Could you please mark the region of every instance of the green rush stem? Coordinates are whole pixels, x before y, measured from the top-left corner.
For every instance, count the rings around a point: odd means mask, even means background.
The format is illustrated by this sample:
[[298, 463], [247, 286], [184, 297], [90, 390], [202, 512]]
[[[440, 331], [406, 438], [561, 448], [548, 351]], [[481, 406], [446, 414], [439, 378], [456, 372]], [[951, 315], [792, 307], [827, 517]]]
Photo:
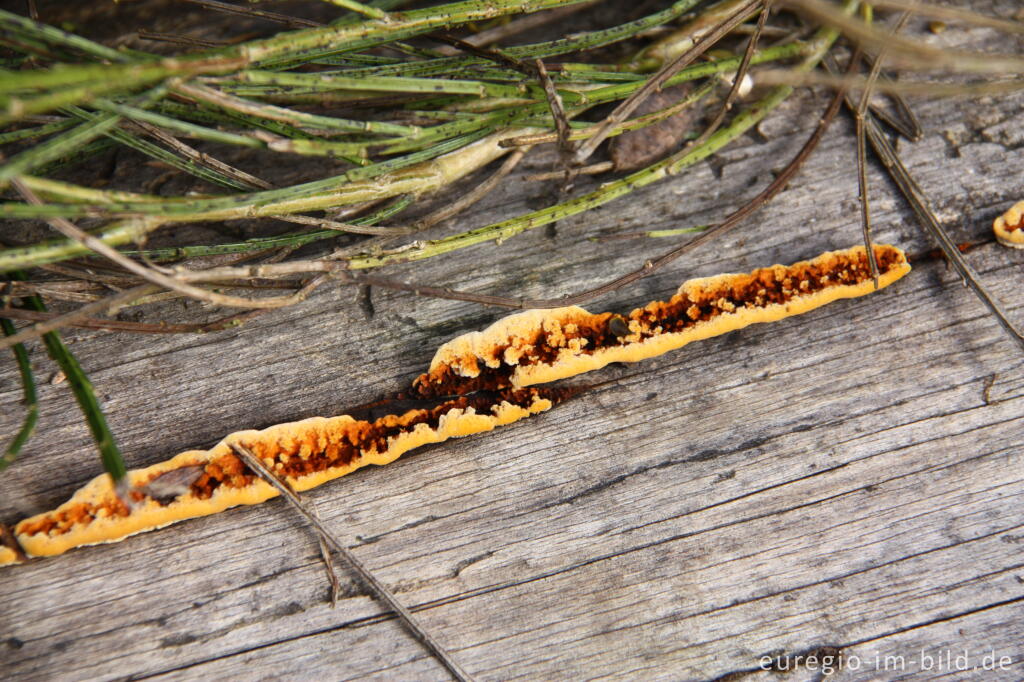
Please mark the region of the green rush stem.
[[[121, 116], [113, 112], [104, 114], [75, 116], [85, 121], [72, 128], [24, 151], [11, 159], [0, 168], [0, 188], [5, 187], [12, 178], [29, 173], [43, 165], [70, 155], [77, 150], [101, 136], [110, 134], [121, 121]], [[157, 87], [137, 98], [136, 102], [146, 106], [159, 100], [166, 92], [163, 87]]]
[[344, 90], [356, 92], [440, 93], [500, 97], [512, 97], [521, 96], [525, 90], [523, 87], [488, 83], [483, 81], [401, 77], [367, 76], [358, 77], [344, 76], [332, 72], [302, 73], [247, 70], [223, 79], [210, 80], [222, 85], [241, 84], [309, 88], [314, 92], [326, 90]]
[[[460, 137], [442, 142], [422, 152], [352, 170], [343, 175], [277, 190], [219, 198], [170, 201], [140, 196], [133, 201], [127, 197], [94, 192], [91, 206], [64, 204], [33, 206], [25, 204], [0, 204], [0, 215], [13, 218], [82, 217], [115, 213], [159, 215], [145, 220], [131, 219], [108, 226], [97, 235], [109, 244], [120, 245], [138, 238], [162, 223], [195, 220], [217, 220], [318, 210], [339, 205], [411, 192], [420, 193], [437, 187], [429, 176], [408, 168], [400, 174], [393, 171], [461, 147]], [[0, 250], [0, 272], [16, 267], [26, 267], [71, 258], [86, 252], [79, 244], [62, 240], [54, 240], [27, 247]], [[665, 170], [652, 167], [613, 184], [608, 190], [607, 198], [593, 197], [597, 205], [632, 191], [629, 187], [642, 186], [663, 176]], [[675, 83], [736, 68], [737, 59], [690, 68], [679, 74], [669, 82]], [[590, 195], [546, 210], [556, 217], [528, 216], [523, 220], [545, 219], [542, 224], [589, 209]], [[70, 186], [37, 178], [23, 177], [23, 181], [43, 195], [71, 197], [73, 201], [82, 200], [69, 194]], [[587, 104], [624, 97], [641, 84], [624, 83], [587, 93]], [[742, 114], [734, 124], [706, 142], [700, 149], [707, 149], [705, 156], [695, 156], [689, 163], [696, 163], [732, 138], [724, 138], [743, 118]], [[756, 59], [782, 58], [807, 49], [807, 45], [784, 45], [761, 53]], [[393, 174], [391, 189], [344, 185], [373, 178], [385, 173]], [[514, 113], [518, 116], [546, 115], [547, 103], [538, 103], [534, 108], [524, 107]], [[476, 119], [468, 119], [469, 128], [480, 128]], [[502, 115], [492, 119], [491, 124], [500, 124]], [[508, 131], [503, 137], [526, 131]], [[479, 130], [472, 137], [481, 137]], [[561, 210], [571, 211], [561, 216]]]
[[129, 105], [120, 104], [106, 100], [99, 100], [93, 103], [93, 107], [102, 111], [118, 114], [126, 118], [147, 122], [165, 129], [175, 131], [196, 139], [253, 148], [264, 148], [266, 145], [253, 137], [227, 132], [199, 125]]
[[[265, 250], [283, 247], [296, 247], [322, 240], [344, 236], [344, 233], [334, 230], [319, 230], [309, 232], [288, 234], [271, 237], [249, 239], [243, 242], [216, 245], [175, 247], [121, 252], [129, 256], [143, 256], [155, 261], [168, 261], [207, 256]], [[351, 221], [354, 225], [374, 225], [400, 213], [414, 202], [410, 196], [402, 196], [377, 212]]]
[[[141, 65], [93, 66], [80, 67], [66, 66], [60, 69], [7, 72], [0, 74], [0, 126], [34, 114], [42, 114], [62, 107], [89, 102], [101, 97], [139, 88], [174, 75], [181, 68], [147, 62]], [[225, 68], [223, 61], [211, 62], [196, 68], [219, 70]], [[32, 97], [25, 96], [24, 89], [34, 90], [45, 89], [44, 94]], [[86, 78], [77, 77], [82, 72], [87, 70]]]
[[36, 168], [35, 173], [40, 176], [44, 176], [50, 173], [60, 170], [65, 170], [73, 166], [86, 161], [94, 156], [116, 147], [117, 143], [108, 138], [101, 138], [79, 148], [67, 155]]
[[[408, 155], [348, 171], [342, 175], [277, 190], [211, 198], [184, 197], [171, 199], [95, 191], [22, 175], [22, 180], [41, 194], [72, 201], [67, 204], [30, 205], [14, 203], [0, 204], [0, 216], [25, 218], [102, 216], [126, 218], [98, 230], [96, 235], [111, 245], [121, 245], [140, 238], [160, 225], [173, 222], [228, 219], [305, 212], [408, 193], [417, 195], [448, 184], [491, 158], [496, 158], [504, 150], [474, 151], [470, 143], [503, 124], [505, 120], [538, 116], [547, 102], [536, 102], [537, 112], [524, 111], [527, 107], [455, 121], [470, 134], [463, 133], [459, 127], [441, 125], [422, 133], [420, 139], [432, 134], [443, 142]], [[138, 72], [118, 72], [129, 81], [147, 68], [177, 69], [188, 75], [229, 71], [242, 60], [250, 64], [265, 57], [285, 54], [284, 38], [296, 38], [293, 49], [305, 49], [328, 36], [365, 40], [376, 35], [380, 42], [394, 37], [390, 32], [397, 23], [416, 34], [440, 26], [501, 16], [516, 11], [534, 11], [573, 3], [550, 0], [467, 2], [402, 13], [385, 29], [376, 21], [292, 32], [263, 41], [204, 55], [205, 62], [167, 60], [129, 66]], [[80, 245], [63, 240], [51, 240], [36, 245], [0, 250], [0, 271], [57, 261], [86, 253]], [[580, 108], [624, 96], [643, 84], [639, 82], [618, 84], [585, 92], [564, 92], [565, 97]], [[677, 76], [679, 82], [735, 68], [731, 60], [694, 68]], [[616, 196], [664, 175], [665, 169], [651, 168], [629, 177], [629, 188]], [[801, 53], [807, 46], [793, 44], [760, 53], [763, 60]], [[666, 11], [681, 12], [695, 2], [684, 0]], [[492, 139], [502, 139], [516, 133], [533, 132], [518, 130], [497, 132]], [[426, 15], [448, 9], [454, 13], [443, 20]], [[65, 69], [41, 73], [44, 77], [63, 78]], [[411, 146], [423, 148], [437, 140], [421, 139]], [[412, 166], [450, 152], [454, 154], [420, 166]], [[386, 181], [368, 182], [386, 173]], [[91, 192], [87, 200], [76, 195]], [[4, 75], [0, 75], [0, 92], [3, 88]], [[292, 117], [297, 112], [281, 109]], [[707, 155], [715, 150], [705, 145]], [[187, 88], [203, 87], [184, 83]], [[305, 147], [315, 148], [312, 140]], [[189, 62], [187, 69], [179, 62]]]
[[308, 113], [248, 100], [197, 84], [181, 84], [176, 89], [179, 93], [233, 114], [238, 113], [259, 119], [281, 122], [300, 128], [304, 127], [323, 131], [379, 133], [413, 137], [418, 137], [422, 130], [415, 126], [408, 126], [376, 121], [363, 121], [337, 118]]
[[[699, 0], [680, 0], [664, 10], [625, 24], [547, 42], [503, 48], [503, 52], [512, 57], [520, 59], [546, 58], [563, 54], [603, 47], [632, 37], [643, 31], [662, 25], [682, 15], [697, 4]], [[367, 67], [346, 71], [351, 75], [358, 73], [370, 75], [428, 75], [438, 73], [449, 74], [468, 66], [486, 63], [482, 58], [474, 56], [452, 56], [433, 60], [414, 62], [404, 62], [394, 65]]]
[[[202, 74], [225, 74], [258, 64], [266, 65], [276, 60], [294, 60], [298, 53], [308, 51], [349, 52], [410, 37], [437, 29], [519, 13], [527, 13], [579, 3], [586, 0], [465, 0], [459, 2], [405, 12], [389, 21], [372, 20], [286, 32], [265, 39], [179, 58], [147, 59], [133, 63], [110, 65], [64, 65], [44, 70], [0, 73], [0, 125], [32, 114], [43, 113], [63, 106], [82, 103], [104, 96], [137, 88], [172, 77], [189, 77]], [[25, 94], [42, 91], [40, 95]]]
[[65, 130], [75, 124], [73, 120], [65, 120], [63, 121], [57, 121], [33, 127], [25, 128], [4, 133], [0, 133], [0, 145], [8, 144], [23, 140], [46, 136]]
[[[189, 198], [168, 202], [156, 197], [126, 193], [109, 193], [30, 176], [22, 176], [21, 180], [32, 189], [46, 195], [106, 197], [104, 201], [92, 205], [64, 204], [35, 205], [16, 203], [0, 204], [0, 216], [28, 218], [112, 215], [148, 216], [159, 223], [219, 220], [270, 216], [331, 208], [409, 193], [417, 194], [438, 189], [504, 153], [496, 141], [507, 133], [496, 133], [487, 141], [483, 132], [435, 145], [427, 150], [360, 168], [351, 169], [343, 174], [286, 188], [225, 197]], [[54, 246], [64, 254], [85, 252], [82, 247], [58, 240], [34, 246], [0, 250], [0, 272], [15, 267], [8, 258], [14, 253], [52, 256]], [[132, 238], [124, 233], [118, 245]], [[119, 201], [123, 196], [132, 196], [135, 201]], [[387, 180], [378, 183], [377, 178], [385, 175]]]
[[[123, 479], [127, 471], [125, 463], [107, 423], [90, 381], [73, 354], [69, 351], [56, 331], [43, 334], [43, 340], [52, 359], [58, 364], [65, 375], [87, 423], [100, 455], [104, 470], [112, 477], [115, 486]], [[32, 296], [25, 299], [29, 308], [41, 312], [46, 312], [46, 306], [38, 296]]]
[[215, 125], [237, 126], [241, 125], [254, 129], [264, 129], [286, 138], [299, 139], [312, 138], [312, 134], [286, 123], [267, 119], [262, 119], [235, 111], [227, 110], [220, 112], [165, 100], [158, 104], [156, 108], [165, 114], [184, 119]]
[[[35, 381], [27, 351], [22, 343], [14, 344], [12, 349], [18, 365], [23, 389], [23, 401], [26, 407], [26, 412], [21, 428], [0, 456], [0, 472], [14, 462], [24, 445], [31, 436], [37, 424], [39, 409]], [[16, 332], [16, 328], [10, 320], [5, 318], [0, 318], [0, 322], [5, 336], [13, 336]]]
[[[382, 153], [399, 153], [427, 143], [445, 139], [454, 134], [464, 134], [473, 130], [498, 126], [509, 126], [526, 119], [550, 114], [546, 100], [529, 104], [521, 104], [478, 116], [473, 119], [459, 120], [425, 129], [420, 137], [414, 140], [402, 140], [382, 149]], [[584, 91], [560, 90], [566, 108], [588, 107], [607, 102], [623, 99], [644, 86], [646, 80], [621, 83]], [[665, 82], [663, 88], [709, 76], [735, 70], [742, 59], [738, 57], [686, 68]], [[792, 43], [767, 49], [755, 55], [750, 63], [755, 64], [792, 57], [805, 52], [809, 49], [806, 43]]]
[[101, 114], [84, 123], [80, 123], [70, 130], [55, 136], [16, 155], [0, 168], [0, 187], [5, 187], [12, 178], [28, 173], [42, 165], [68, 155], [114, 128], [120, 122], [120, 116], [113, 114]]
[[586, 0], [464, 0], [459, 2], [408, 11], [395, 16], [393, 21], [385, 22], [373, 20], [284, 33], [261, 41], [257, 41], [228, 50], [226, 54], [240, 57], [250, 64], [261, 63], [265, 65], [278, 61], [294, 60], [304, 52], [317, 56], [357, 51], [386, 42], [400, 40], [441, 28], [490, 19], [516, 13], [531, 13], [542, 10], [576, 4]]
[[[783, 102], [793, 91], [793, 86], [778, 86], [758, 102], [738, 114], [730, 124], [712, 135], [701, 145], [681, 151], [659, 162], [619, 180], [607, 184], [592, 192], [569, 201], [521, 216], [442, 239], [430, 241], [393, 252], [352, 258], [349, 263], [351, 269], [361, 269], [378, 267], [392, 263], [421, 260], [489, 241], [503, 241], [524, 231], [537, 228], [596, 207], [628, 194], [635, 190], [672, 175], [706, 158], [747, 131]], [[838, 37], [835, 29], [823, 28], [818, 31], [811, 43], [811, 51], [797, 69], [805, 71], [814, 68]], [[851, 12], [856, 6], [856, 0], [845, 0], [844, 9]]]
[[97, 59], [115, 62], [126, 62], [133, 56], [138, 56], [142, 53], [126, 53], [110, 48], [77, 35], [69, 33], [49, 25], [43, 24], [4, 10], [0, 10], [0, 30], [7, 30], [18, 34], [31, 36], [39, 39], [46, 43], [74, 49]]
[[[211, 183], [223, 186], [236, 191], [247, 191], [251, 188], [215, 170], [196, 163], [190, 159], [183, 159], [176, 154], [158, 145], [120, 128], [114, 127], [103, 133], [108, 137], [115, 141], [184, 172]], [[90, 121], [113, 115], [120, 121], [120, 116], [116, 114], [98, 114], [94, 115], [76, 106], [67, 107], [68, 112], [85, 121]]]

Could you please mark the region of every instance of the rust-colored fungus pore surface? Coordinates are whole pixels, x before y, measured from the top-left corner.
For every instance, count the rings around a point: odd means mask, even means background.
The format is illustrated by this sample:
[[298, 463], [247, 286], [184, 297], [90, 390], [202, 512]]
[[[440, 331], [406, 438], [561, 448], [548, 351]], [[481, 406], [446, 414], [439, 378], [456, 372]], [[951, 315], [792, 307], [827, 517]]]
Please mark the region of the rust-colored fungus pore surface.
[[[590, 312], [578, 307], [526, 311], [501, 319], [486, 330], [460, 336], [440, 347], [428, 372], [417, 378], [409, 392], [370, 406], [383, 416], [314, 418], [253, 431], [234, 432], [208, 451], [185, 451], [166, 461], [128, 473], [129, 491], [120, 499], [106, 474], [93, 480], [57, 509], [24, 520], [15, 527], [16, 540], [29, 556], [53, 555], [81, 545], [109, 542], [188, 518], [215, 513], [238, 504], [256, 504], [279, 494], [235, 456], [231, 444], [243, 445], [297, 490], [306, 490], [369, 464], [384, 464], [421, 445], [487, 431], [548, 409], [587, 387], [525, 388], [588, 371], [615, 361], [633, 362], [724, 332], [805, 312], [837, 299], [863, 295], [875, 290], [864, 248], [855, 247], [789, 266], [778, 265], [743, 274], [731, 274], [687, 281], [670, 300], [653, 302], [626, 315]], [[887, 286], [910, 270], [903, 252], [893, 246], [875, 245], [880, 287]], [[18, 562], [15, 551], [0, 553], [0, 564]]]
[[[722, 275], [685, 282], [671, 299], [651, 303], [624, 316], [607, 313], [594, 314], [576, 306], [544, 311], [528, 311], [501, 320], [485, 331], [466, 334], [440, 347], [428, 372], [415, 379], [414, 388], [418, 395], [447, 395], [484, 388], [493, 390], [554, 380], [596, 368], [613, 361], [636, 361], [696, 340], [758, 322], [770, 321], [809, 310], [835, 299], [865, 294], [874, 289], [866, 251], [860, 246], [845, 251], [829, 252], [813, 260], [786, 266], [776, 265], [744, 274]], [[880, 286], [886, 286], [909, 270], [905, 255], [895, 246], [875, 245], [875, 254], [880, 274]]]
[[96, 504], [82, 503], [65, 506], [58, 510], [20, 522], [15, 528], [18, 535], [30, 536], [39, 534], [54, 535], [64, 534], [77, 525], [87, 525], [97, 518], [126, 517], [130, 514], [129, 506], [117, 498]]
[[[156, 471], [144, 470], [130, 472], [134, 482], [125, 502], [118, 498], [105, 475], [94, 480], [58, 509], [22, 521], [14, 528], [19, 541], [32, 554], [48, 554], [48, 543], [63, 552], [63, 537], [105, 524], [111, 527], [109, 534], [84, 533], [85, 540], [70, 546], [107, 541], [183, 518], [211, 513], [235, 504], [250, 503], [276, 495], [232, 452], [228, 443], [236, 442], [247, 447], [277, 474], [303, 490], [369, 463], [384, 463], [421, 444], [484, 431], [545, 409], [573, 395], [573, 388], [532, 388], [497, 392], [480, 392], [397, 414], [389, 414], [373, 420], [356, 420], [346, 416], [331, 419], [315, 418], [262, 430], [234, 433], [208, 452], [183, 453], [176, 458], [177, 466], [156, 466]], [[136, 524], [117, 525], [117, 519], [128, 520], [148, 514], [165, 522], [136, 529]], [[266, 488], [264, 494], [251, 495], [257, 484]]]

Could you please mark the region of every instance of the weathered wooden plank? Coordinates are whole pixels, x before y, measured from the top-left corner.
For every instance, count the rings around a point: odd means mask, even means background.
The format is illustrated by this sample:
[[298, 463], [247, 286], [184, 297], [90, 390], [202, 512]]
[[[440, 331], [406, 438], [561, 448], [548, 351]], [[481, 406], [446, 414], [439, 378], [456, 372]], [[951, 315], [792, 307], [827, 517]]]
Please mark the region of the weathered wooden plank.
[[[704, 678], [757, 669], [760, 657], [833, 646], [864, 659], [944, 648], [1012, 657], [1014, 678], [1024, 657], [1021, 411], [1024, 406], [1024, 362], [943, 262], [924, 258], [906, 280], [883, 292], [769, 326], [755, 327], [635, 366], [608, 368], [598, 376], [622, 381], [524, 423], [408, 456], [386, 468], [365, 470], [309, 494], [322, 515], [474, 675], [484, 679], [616, 677]], [[10, 679], [293, 677], [443, 679], [445, 673], [349, 578], [339, 608], [330, 609], [314, 543], [284, 504], [273, 501], [0, 573], [0, 658]], [[69, 332], [133, 467], [147, 464], [189, 447], [208, 445], [231, 430], [341, 411], [403, 386], [425, 366], [439, 342], [501, 316], [502, 312], [378, 291], [376, 318], [364, 320], [348, 290], [324, 290], [303, 306], [275, 313], [238, 330], [207, 337], [139, 337]], [[727, 150], [720, 161], [637, 193], [632, 199], [560, 224], [554, 240], [542, 231], [392, 272], [460, 288], [547, 296], [573, 291], [626, 271], [668, 247], [662, 241], [590, 242], [587, 236], [711, 221], [756, 192], [810, 131], [822, 100], [801, 95], [754, 135]], [[669, 293], [684, 278], [802, 258], [859, 241], [849, 125], [841, 124], [792, 187], [744, 230], [710, 250], [590, 306], [623, 309]], [[958, 240], [987, 238], [990, 220], [1021, 195], [1020, 171], [1007, 161], [1019, 143], [1022, 95], [979, 104], [924, 101], [918, 108], [929, 131], [926, 139], [901, 151]], [[41, 431], [0, 482], [0, 520], [10, 521], [59, 503], [99, 468], [66, 385], [43, 385]], [[872, 172], [877, 237], [923, 255], [931, 246], [877, 171]], [[988, 243], [968, 256], [1020, 320], [1021, 255]], [[544, 192], [519, 176], [444, 232], [521, 212]], [[20, 394], [13, 366], [0, 366], [0, 433], [11, 433], [18, 423]], [[194, 317], [200, 306], [172, 304], [162, 310], [166, 317]], [[979, 45], [991, 35], [976, 29], [944, 38]], [[540, 154], [522, 172], [545, 168], [554, 157]], [[52, 371], [37, 348], [32, 361], [45, 378]], [[900, 675], [923, 675], [919, 658]], [[837, 679], [863, 679], [848, 668]]]

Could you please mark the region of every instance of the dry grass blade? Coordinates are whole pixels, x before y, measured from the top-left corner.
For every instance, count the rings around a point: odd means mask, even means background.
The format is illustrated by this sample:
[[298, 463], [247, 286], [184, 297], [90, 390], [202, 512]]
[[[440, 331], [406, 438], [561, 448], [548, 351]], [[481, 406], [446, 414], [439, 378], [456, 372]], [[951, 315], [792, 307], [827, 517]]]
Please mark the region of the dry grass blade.
[[81, 320], [97, 314], [108, 313], [156, 291], [161, 288], [150, 284], [144, 284], [121, 292], [101, 300], [83, 306], [75, 310], [35, 324], [13, 335], [0, 340], [0, 349], [7, 348], [39, 337], [51, 331], [57, 330]]
[[840, 30], [845, 36], [858, 44], [866, 51], [877, 52], [884, 49], [893, 57], [894, 65], [931, 70], [944, 68], [955, 72], [998, 75], [1010, 73], [1024, 74], [1024, 61], [1021, 57], [971, 53], [931, 46], [924, 43], [894, 36], [888, 31], [884, 31], [845, 15], [836, 9], [834, 5], [818, 0], [779, 0], [776, 4], [797, 10], [803, 15]]
[[1012, 322], [1008, 312], [998, 300], [985, 288], [980, 276], [966, 260], [958, 247], [948, 236], [936, 218], [926, 195], [913, 178], [878, 125], [871, 117], [866, 120], [866, 130], [868, 138], [889, 174], [894, 180], [920, 220], [938, 243], [944, 254], [975, 294], [990, 311], [1006, 332], [1020, 348], [1024, 351], [1024, 333]]
[[[47, 222], [55, 229], [93, 251], [107, 258], [125, 269], [154, 284], [196, 299], [223, 306], [259, 309], [276, 308], [294, 304], [305, 300], [314, 287], [308, 285], [294, 294], [288, 296], [254, 299], [220, 294], [188, 284], [179, 277], [173, 277], [135, 262], [100, 240], [85, 232], [69, 221], [62, 218], [56, 218]], [[12, 183], [29, 203], [38, 205], [42, 203], [32, 190], [19, 180], [15, 178]]]
[[[876, 56], [871, 68], [867, 82], [862, 92], [858, 106], [855, 112], [858, 182], [862, 215], [862, 235], [874, 284], [877, 290], [879, 273], [876, 257], [872, 248], [870, 206], [867, 175], [866, 150], [864, 122], [869, 106], [873, 87], [880, 74], [885, 55], [884, 45]], [[908, 21], [912, 12], [908, 10], [901, 15], [892, 29], [892, 35], [895, 37]], [[852, 64], [856, 64], [860, 57], [859, 50], [852, 58]]]
[[625, 100], [598, 126], [593, 135], [578, 147], [574, 153], [573, 162], [577, 165], [582, 165], [596, 150], [616, 126], [624, 122], [649, 95], [661, 88], [664, 83], [715, 45], [717, 41], [746, 19], [753, 10], [760, 4], [759, 0], [742, 0], [733, 4], [731, 15], [706, 34], [699, 37], [691, 48], [664, 66], [641, 88]]
[[877, 9], [897, 9], [910, 11], [915, 15], [935, 19], [987, 27], [1010, 33], [1024, 34], [1024, 23], [997, 18], [962, 8], [929, 4], [913, 0], [877, 0], [870, 4]]
[[430, 633], [421, 626], [413, 615], [381, 581], [342, 543], [334, 535], [306, 506], [290, 486], [273, 472], [245, 446], [239, 443], [231, 443], [231, 447], [250, 469], [255, 472], [268, 483], [274, 486], [317, 532], [319, 537], [341, 555], [378, 599], [389, 607], [398, 617], [409, 632], [434, 656], [443, 664], [456, 680], [467, 681], [473, 678], [461, 667]]

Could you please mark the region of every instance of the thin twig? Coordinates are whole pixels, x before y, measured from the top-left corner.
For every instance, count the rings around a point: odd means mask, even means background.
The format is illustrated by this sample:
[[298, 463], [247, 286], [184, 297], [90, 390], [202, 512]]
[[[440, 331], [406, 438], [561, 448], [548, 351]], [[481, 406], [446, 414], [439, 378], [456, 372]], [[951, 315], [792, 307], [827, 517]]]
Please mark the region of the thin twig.
[[323, 218], [319, 218], [296, 214], [292, 215], [283, 215], [269, 216], [274, 219], [297, 224], [308, 225], [337, 231], [343, 233], [383, 236], [402, 236], [414, 233], [416, 229], [412, 227], [390, 227], [370, 225], [361, 225]]
[[[85, 232], [69, 221], [63, 218], [52, 218], [46, 222], [70, 239], [118, 264], [125, 269], [152, 283], [196, 299], [228, 307], [255, 308], [274, 308], [287, 306], [303, 301], [309, 295], [306, 288], [288, 296], [253, 299], [221, 294], [187, 284], [178, 276], [172, 277], [142, 265], [125, 256], [99, 239]], [[12, 183], [30, 204], [42, 204], [41, 200], [25, 185], [18, 179], [12, 179]]]
[[537, 76], [537, 70], [534, 65], [506, 54], [499, 50], [476, 45], [469, 41], [461, 39], [446, 33], [433, 36], [434, 39], [447, 44], [469, 54], [483, 58], [522, 73], [532, 78]]
[[189, 47], [210, 48], [222, 47], [230, 43], [223, 41], [214, 41], [182, 35], [170, 34], [155, 32], [141, 29], [137, 31], [137, 35], [140, 39], [184, 45]]
[[701, 143], [718, 129], [738, 97], [762, 32], [770, 12], [770, 3], [764, 2], [758, 20], [744, 53], [741, 63], [734, 76], [732, 85], [727, 96], [714, 120], [691, 145], [697, 145]]
[[460, 213], [486, 196], [497, 187], [500, 182], [515, 168], [530, 149], [530, 147], [521, 147], [507, 157], [499, 169], [489, 177], [469, 191], [463, 194], [453, 202], [444, 206], [416, 221], [415, 226], [416, 230], [424, 230], [452, 217]]
[[[333, 561], [329, 546], [326, 540], [322, 535], [318, 534], [318, 546], [330, 587], [330, 603], [332, 608], [336, 608], [341, 592], [341, 585]], [[313, 508], [311, 505], [311, 512]]]
[[[946, 257], [981, 301], [993, 314], [1003, 328], [1024, 351], [1024, 333], [1011, 321], [1008, 313], [997, 299], [982, 284], [980, 276], [966, 260], [955, 243], [950, 239], [934, 214], [927, 196], [911, 175], [874, 119], [869, 116], [866, 120], [866, 132], [873, 149], [880, 158], [890, 176], [894, 180], [920, 220], [936, 240]], [[848, 100], [847, 107], [854, 109], [854, 103]]]
[[0, 339], [0, 350], [40, 337], [48, 332], [62, 328], [82, 319], [116, 309], [160, 289], [152, 284], [145, 284], [121, 292], [93, 303], [88, 304], [68, 313], [54, 317], [44, 322], [40, 322], [20, 331], [12, 336]]
[[[146, 334], [174, 334], [201, 333], [209, 331], [211, 326], [218, 325], [225, 328], [237, 326], [237, 314], [209, 323], [178, 324], [165, 322], [145, 323], [87, 317], [74, 320], [62, 326], [66, 327]], [[17, 308], [0, 308], [0, 317], [14, 320], [47, 321], [60, 317], [60, 313], [34, 311]]]
[[560, 194], [565, 194], [571, 189], [575, 174], [573, 170], [572, 156], [575, 147], [570, 138], [570, 127], [567, 114], [561, 97], [549, 75], [542, 59], [536, 59], [535, 64], [537, 77], [541, 82], [555, 125], [558, 140], [559, 160], [563, 177], [560, 187]]
[[[867, 113], [873, 86], [880, 74], [885, 55], [885, 46], [883, 45], [876, 56], [855, 112], [856, 155], [857, 159], [858, 179], [862, 219], [862, 235], [874, 286], [877, 291], [879, 284], [879, 271], [872, 244], [869, 192], [868, 187], [864, 120]], [[891, 34], [895, 37], [910, 18], [911, 13], [908, 9], [901, 15], [892, 29]], [[856, 63], [860, 53], [859, 48], [851, 59]]]
[[573, 160], [576, 165], [581, 165], [589, 158], [615, 127], [625, 121], [636, 108], [650, 95], [661, 88], [664, 83], [675, 74], [693, 62], [736, 26], [744, 21], [759, 0], [749, 0], [738, 7], [732, 15], [706, 34], [696, 39], [692, 47], [664, 66], [639, 89], [617, 106], [615, 110], [604, 119], [592, 137], [576, 149]]
[[[575, 175], [596, 175], [610, 171], [615, 169], [615, 163], [611, 161], [604, 161], [572, 169]], [[548, 181], [565, 177], [565, 171], [561, 170], [548, 171], [527, 175], [523, 179], [528, 182], [537, 182]]]
[[358, 575], [374, 595], [394, 612], [413, 636], [449, 671], [456, 680], [472, 680], [470, 676], [451, 656], [432, 635], [421, 626], [413, 615], [381, 581], [326, 527], [314, 513], [310, 511], [287, 482], [283, 480], [273, 472], [242, 443], [232, 442], [230, 446], [246, 465], [268, 483], [276, 488], [282, 495], [304, 518], [334, 550], [338, 552]]
[[183, 0], [187, 2], [199, 5], [212, 10], [224, 13], [263, 19], [286, 25], [293, 28], [315, 28], [322, 25], [318, 22], [265, 10], [259, 10], [214, 0]]

